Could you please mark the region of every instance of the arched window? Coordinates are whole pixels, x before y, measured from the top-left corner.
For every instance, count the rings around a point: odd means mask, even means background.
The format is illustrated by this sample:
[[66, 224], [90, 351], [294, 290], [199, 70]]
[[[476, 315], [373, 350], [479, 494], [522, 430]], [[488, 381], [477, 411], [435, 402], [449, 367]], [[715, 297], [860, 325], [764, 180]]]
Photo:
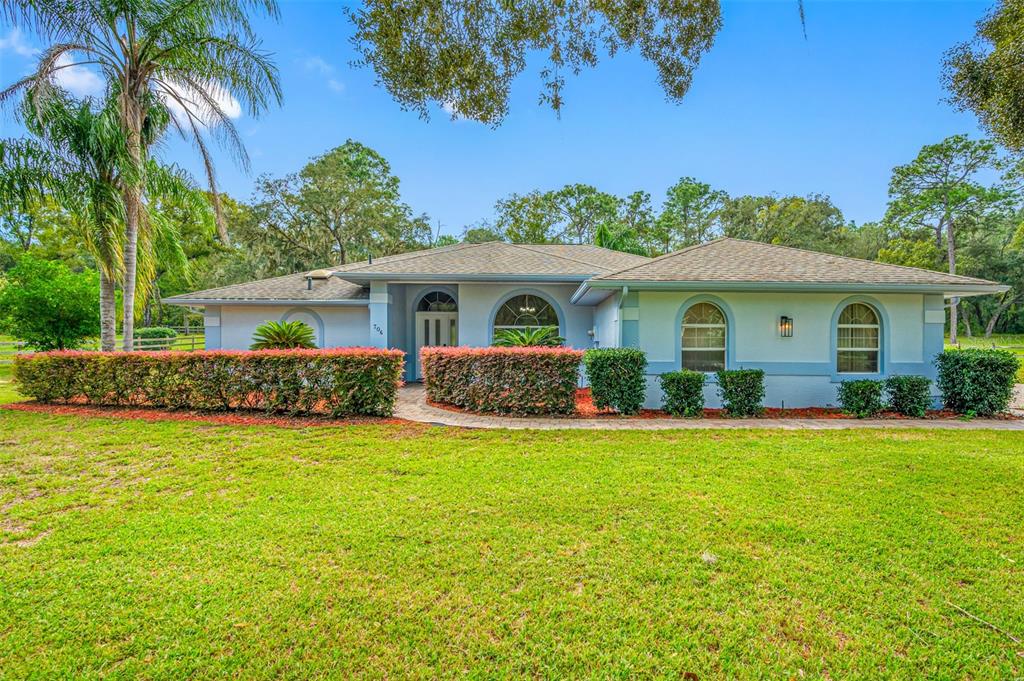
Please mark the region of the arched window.
[[452, 312], [457, 311], [457, 304], [454, 298], [447, 293], [440, 291], [436, 291], [424, 295], [420, 300], [417, 309], [418, 312]]
[[843, 309], [838, 319], [837, 330], [837, 373], [879, 373], [880, 340], [880, 326], [878, 314], [871, 306], [863, 303], [852, 303]]
[[725, 315], [719, 307], [711, 303], [698, 303], [688, 308], [684, 315], [682, 325], [682, 368], [709, 373], [726, 369], [726, 356], [727, 320]]
[[553, 306], [541, 297], [530, 294], [523, 294], [511, 298], [503, 303], [499, 308], [495, 316], [494, 326], [495, 330], [510, 328], [535, 328], [549, 326], [559, 327], [559, 321], [557, 313]]

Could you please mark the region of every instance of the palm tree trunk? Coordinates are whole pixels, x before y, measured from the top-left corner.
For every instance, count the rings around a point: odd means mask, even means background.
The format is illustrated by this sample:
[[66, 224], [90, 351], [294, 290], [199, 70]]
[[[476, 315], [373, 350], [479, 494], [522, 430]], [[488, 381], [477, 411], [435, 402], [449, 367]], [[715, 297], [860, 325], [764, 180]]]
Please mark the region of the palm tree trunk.
[[137, 274], [137, 251], [141, 197], [138, 188], [129, 186], [122, 192], [126, 211], [126, 238], [124, 248], [124, 272], [122, 308], [123, 320], [122, 333], [123, 331], [122, 350], [129, 352], [134, 349], [133, 339], [134, 331], [135, 297]]
[[100, 267], [100, 309], [101, 343], [100, 349], [105, 352], [114, 351], [116, 342], [116, 307], [115, 282], [106, 276], [104, 270]]
[[123, 333], [122, 350], [129, 352], [134, 349], [134, 330], [135, 296], [137, 277], [137, 253], [140, 217], [142, 208], [143, 161], [142, 122], [142, 111], [138, 102], [133, 99], [129, 90], [121, 93], [119, 100], [123, 125], [127, 134], [127, 148], [135, 176], [127, 180], [123, 178], [122, 194], [126, 219], [126, 237], [124, 247], [124, 271], [122, 308], [123, 318]]

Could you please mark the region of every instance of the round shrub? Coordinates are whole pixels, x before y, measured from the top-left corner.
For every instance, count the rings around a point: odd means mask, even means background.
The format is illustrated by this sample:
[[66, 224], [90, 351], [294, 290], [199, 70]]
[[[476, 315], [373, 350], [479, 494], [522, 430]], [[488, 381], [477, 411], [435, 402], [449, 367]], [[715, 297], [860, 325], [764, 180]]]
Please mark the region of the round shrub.
[[923, 417], [932, 404], [932, 398], [930, 392], [931, 380], [923, 376], [914, 376], [892, 376], [885, 380], [885, 388], [890, 408], [903, 415], [919, 418]]
[[590, 386], [595, 406], [600, 409], [611, 408], [623, 414], [636, 414], [644, 403], [646, 389], [646, 380], [645, 376], [647, 364], [646, 354], [637, 348], [603, 348], [588, 350], [584, 355], [584, 363], [587, 380]]
[[837, 392], [837, 396], [840, 407], [845, 413], [854, 415], [858, 418], [868, 418], [876, 415], [883, 410], [882, 394], [884, 383], [879, 380], [853, 380], [840, 383]]
[[135, 347], [139, 350], [166, 350], [171, 347], [178, 334], [174, 329], [168, 327], [157, 326], [153, 327], [143, 327], [134, 330]]
[[723, 407], [729, 416], [740, 417], [760, 416], [764, 412], [763, 402], [765, 393], [764, 382], [764, 371], [759, 369], [724, 370], [717, 372], [718, 388]]
[[936, 356], [938, 375], [937, 383], [943, 397], [943, 405], [959, 414], [987, 416], [1006, 411], [1011, 401], [1019, 361], [1015, 355], [1005, 350], [973, 349], [945, 350]]
[[666, 412], [674, 416], [692, 417], [702, 417], [704, 408], [704, 394], [703, 389], [706, 379], [705, 373], [684, 369], [683, 370], [665, 373], [659, 377], [664, 397], [664, 408]]

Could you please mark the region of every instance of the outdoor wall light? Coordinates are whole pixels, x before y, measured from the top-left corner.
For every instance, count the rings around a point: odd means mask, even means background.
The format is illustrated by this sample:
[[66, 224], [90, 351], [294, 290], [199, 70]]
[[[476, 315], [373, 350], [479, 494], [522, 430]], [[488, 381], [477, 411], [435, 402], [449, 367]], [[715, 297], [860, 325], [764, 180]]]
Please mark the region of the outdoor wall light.
[[779, 323], [780, 337], [788, 338], [793, 336], [793, 319], [788, 316], [781, 316]]

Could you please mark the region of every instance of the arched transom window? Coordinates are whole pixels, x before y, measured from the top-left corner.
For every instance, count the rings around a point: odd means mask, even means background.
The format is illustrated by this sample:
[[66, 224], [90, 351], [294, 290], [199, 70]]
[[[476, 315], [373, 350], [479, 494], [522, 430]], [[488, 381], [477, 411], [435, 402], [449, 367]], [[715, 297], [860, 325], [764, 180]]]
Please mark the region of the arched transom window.
[[877, 313], [871, 306], [863, 303], [853, 303], [844, 308], [839, 317], [837, 327], [837, 373], [877, 373], [879, 369], [880, 339], [880, 325]]
[[457, 304], [454, 298], [447, 293], [440, 291], [436, 291], [427, 294], [422, 297], [417, 308], [417, 312], [452, 312], [457, 311]]
[[495, 316], [494, 329], [519, 328], [535, 328], [549, 326], [559, 327], [559, 321], [557, 313], [553, 306], [541, 297], [529, 294], [523, 294], [511, 298], [503, 303], [499, 308]]
[[697, 371], [710, 372], [726, 369], [726, 342], [728, 330], [726, 316], [719, 307], [711, 303], [698, 303], [687, 309], [684, 315], [682, 325], [682, 368]]

